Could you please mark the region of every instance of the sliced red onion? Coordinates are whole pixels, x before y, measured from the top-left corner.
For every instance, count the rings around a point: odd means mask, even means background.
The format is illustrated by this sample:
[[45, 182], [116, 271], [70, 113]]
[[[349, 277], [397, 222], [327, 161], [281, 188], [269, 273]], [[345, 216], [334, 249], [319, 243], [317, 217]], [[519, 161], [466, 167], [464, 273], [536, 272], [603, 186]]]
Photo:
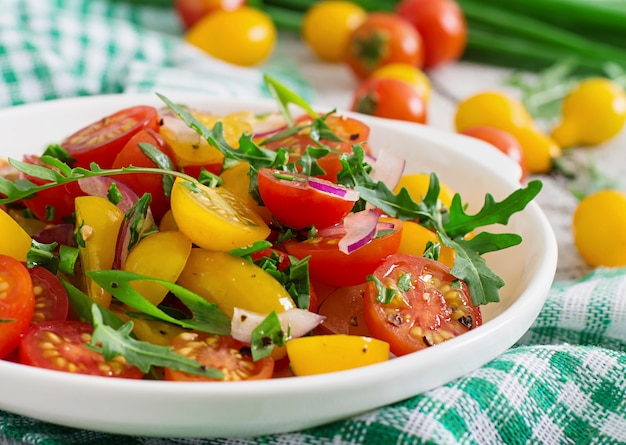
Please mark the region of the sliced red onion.
[[343, 223], [346, 230], [346, 234], [338, 243], [339, 250], [344, 253], [349, 254], [363, 246], [372, 240], [377, 231], [378, 219], [379, 215], [375, 210], [371, 209], [349, 214], [345, 217]]
[[359, 198], [359, 193], [355, 190], [344, 187], [333, 183], [329, 181], [318, 178], [311, 177], [308, 181], [309, 185], [316, 190], [336, 196], [348, 201], [356, 202]]
[[318, 237], [330, 238], [343, 237], [346, 233], [346, 229], [343, 224], [336, 224], [336, 225], [323, 228], [318, 231]]
[[171, 130], [176, 136], [176, 140], [182, 143], [188, 143], [194, 145], [199, 145], [206, 142], [196, 131], [192, 129], [181, 119], [178, 116], [164, 115], [162, 117], [162, 127]]
[[[284, 332], [289, 334], [289, 338], [296, 338], [305, 335], [322, 323], [325, 317], [313, 312], [302, 309], [294, 308], [278, 314], [279, 321]], [[253, 330], [264, 320], [266, 316], [261, 314], [235, 307], [231, 324], [231, 336], [236, 339], [246, 343], [250, 343]]]
[[112, 183], [115, 183], [123, 199], [116, 205], [120, 210], [125, 213], [135, 204], [139, 198], [136, 192], [131, 188], [118, 179], [114, 179], [110, 177], [91, 177], [80, 179], [78, 182], [79, 186], [83, 192], [89, 195], [107, 198], [108, 192]]
[[372, 165], [371, 177], [374, 179], [385, 183], [390, 190], [394, 189], [398, 183], [404, 172], [406, 160], [395, 155], [388, 151], [381, 150], [380, 152]]
[[58, 224], [47, 227], [33, 235], [32, 238], [41, 243], [47, 244], [51, 244], [55, 242], [59, 245], [77, 246], [74, 236], [74, 224]]
[[252, 133], [254, 138], [267, 138], [287, 129], [287, 125], [282, 115], [278, 113], [273, 113], [260, 117], [255, 116], [255, 120], [251, 122], [252, 128]]

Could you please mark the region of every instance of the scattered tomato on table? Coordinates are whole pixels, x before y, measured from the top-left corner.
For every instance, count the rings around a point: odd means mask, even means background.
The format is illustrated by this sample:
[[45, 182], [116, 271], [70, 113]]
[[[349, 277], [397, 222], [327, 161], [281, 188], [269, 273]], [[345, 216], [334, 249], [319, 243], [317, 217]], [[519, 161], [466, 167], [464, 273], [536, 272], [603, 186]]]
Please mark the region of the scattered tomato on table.
[[352, 101], [351, 109], [359, 113], [392, 119], [401, 120], [424, 124], [427, 122], [427, 107], [421, 95], [408, 83], [400, 80], [389, 78], [372, 78], [361, 83], [354, 93]]

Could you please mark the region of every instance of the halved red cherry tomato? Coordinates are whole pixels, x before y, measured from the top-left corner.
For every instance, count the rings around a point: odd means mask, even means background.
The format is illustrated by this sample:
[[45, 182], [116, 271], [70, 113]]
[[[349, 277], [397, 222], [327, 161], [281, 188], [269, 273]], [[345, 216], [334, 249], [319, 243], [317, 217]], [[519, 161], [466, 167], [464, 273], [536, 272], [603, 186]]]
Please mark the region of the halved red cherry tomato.
[[384, 218], [380, 220], [393, 224], [394, 230], [380, 237], [376, 237], [363, 246], [349, 254], [344, 253], [339, 250], [338, 243], [345, 233], [338, 229], [332, 234], [318, 236], [302, 241], [291, 240], [284, 243], [284, 247], [288, 253], [300, 259], [310, 256], [309, 269], [311, 277], [325, 284], [336, 286], [351, 286], [364, 283], [368, 275], [373, 273], [375, 269], [383, 263], [388, 256], [397, 252], [401, 241], [402, 221], [391, 218]]
[[31, 324], [36, 324], [48, 321], [59, 320], [64, 320], [68, 317], [69, 303], [67, 293], [64, 287], [56, 276], [44, 267], [38, 265], [28, 269], [31, 277], [35, 301], [35, 310], [32, 319]]
[[353, 97], [352, 110], [361, 113], [385, 118], [410, 121], [425, 124], [427, 121], [427, 108], [421, 95], [409, 84], [400, 80], [388, 78], [371, 78], [361, 83], [355, 91]]
[[[324, 228], [340, 222], [350, 211], [358, 199], [358, 195], [353, 191], [321, 179], [314, 178], [304, 175], [294, 174], [272, 169], [264, 168], [258, 171], [258, 184], [259, 192], [264, 204], [277, 221], [284, 225], [297, 229], [302, 229], [309, 226], [314, 226], [318, 229]], [[337, 190], [337, 194], [324, 190], [327, 190]], [[346, 196], [340, 196], [339, 192], [345, 192]]]
[[396, 355], [403, 355], [423, 349], [460, 335], [480, 325], [482, 321], [479, 308], [472, 304], [470, 295], [466, 284], [449, 273], [450, 269], [441, 263], [427, 258], [403, 254], [397, 254], [389, 257], [373, 274], [386, 289], [398, 291], [389, 301], [380, 301], [385, 297], [380, 295], [377, 285], [373, 282], [368, 282], [364, 298], [364, 317], [367, 325], [374, 337], [390, 343], [391, 351]]
[[159, 117], [157, 109], [151, 106], [135, 106], [124, 109], [91, 124], [79, 130], [65, 139], [60, 145], [76, 160], [75, 166], [87, 168], [91, 162], [95, 162], [102, 168], [110, 168], [115, 158], [133, 135], [143, 129], [148, 128], [158, 131], [159, 127]]
[[129, 364], [121, 356], [105, 362], [103, 355], [85, 346], [90, 342], [93, 331], [93, 327], [88, 323], [76, 321], [51, 321], [33, 325], [23, 339], [20, 348], [20, 363], [27, 365], [54, 370], [81, 374], [111, 377], [140, 379], [145, 374], [137, 368]]
[[35, 300], [30, 275], [25, 265], [10, 256], [0, 254], [0, 358], [4, 357], [13, 351], [19, 343], [21, 336], [28, 330], [34, 310]]
[[[130, 166], [156, 168], [157, 164], [144, 153], [138, 144], [145, 143], [153, 146], [170, 159], [172, 163], [175, 158], [171, 149], [157, 131], [150, 128], [146, 128], [133, 135], [113, 161], [112, 168], [118, 168]], [[156, 220], [159, 221], [165, 213], [170, 207], [169, 199], [165, 194], [163, 187], [163, 175], [159, 174], [150, 174], [140, 173], [124, 175], [121, 180], [135, 191], [140, 197], [145, 193], [150, 193], [152, 197], [151, 204], [151, 209]]]
[[[40, 220], [47, 223], [58, 224], [70, 220], [74, 211], [74, 197], [85, 195], [80, 188], [77, 182], [72, 182], [61, 185], [37, 193], [31, 198], [26, 199], [21, 202]], [[43, 165], [38, 156], [32, 155], [24, 155], [23, 162], [34, 165]], [[42, 185], [50, 181], [45, 180], [20, 173], [20, 178], [29, 180], [38, 185]]]
[[[203, 333], [185, 332], [175, 337], [172, 341], [173, 351], [185, 356], [191, 358], [208, 367], [216, 368], [224, 373], [224, 381], [258, 380], [271, 378], [274, 370], [274, 361], [270, 356], [253, 362], [249, 345], [236, 340], [228, 336], [221, 336]], [[223, 381], [165, 368], [165, 376], [166, 380], [183, 381]]]
[[[321, 138], [320, 142], [334, 150], [322, 158], [318, 159], [318, 164], [326, 172], [318, 177], [334, 182], [337, 182], [337, 173], [343, 168], [338, 156], [342, 153], [352, 153], [352, 145], [361, 144], [366, 153], [369, 153], [368, 142], [370, 131], [369, 126], [357, 119], [337, 114], [332, 114], [326, 117], [325, 122], [330, 129], [341, 141], [334, 141]], [[275, 150], [279, 148], [288, 148], [291, 163], [297, 161], [309, 146], [315, 147], [319, 145], [310, 136], [310, 127], [307, 126], [298, 133], [265, 143], [266, 148]], [[313, 119], [308, 115], [301, 115], [294, 123], [299, 126], [312, 125]]]
[[351, 33], [345, 54], [345, 61], [357, 77], [365, 78], [378, 68], [389, 63], [404, 63], [422, 68], [424, 58], [424, 50], [421, 36], [409, 22], [399, 15], [385, 12], [375, 12], [369, 14], [365, 20]]

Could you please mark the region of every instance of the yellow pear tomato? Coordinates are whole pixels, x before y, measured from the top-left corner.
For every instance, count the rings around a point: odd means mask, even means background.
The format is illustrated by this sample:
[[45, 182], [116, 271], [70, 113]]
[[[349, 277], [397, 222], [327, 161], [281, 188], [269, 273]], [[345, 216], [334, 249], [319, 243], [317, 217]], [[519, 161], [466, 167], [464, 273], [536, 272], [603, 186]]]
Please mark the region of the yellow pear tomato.
[[[83, 272], [94, 270], [106, 270], [111, 268], [113, 263], [119, 230], [124, 218], [124, 213], [107, 199], [96, 196], [83, 196], [75, 198], [76, 216], [76, 229], [85, 246], [79, 246], [80, 259]], [[85, 284], [86, 292], [91, 299], [105, 307], [109, 306], [112, 296], [89, 278], [85, 276]]]
[[626, 92], [620, 85], [609, 79], [603, 78], [589, 78], [578, 83], [568, 94], [565, 98], [562, 105], [562, 119], [555, 127], [552, 132], [552, 137], [564, 148], [577, 145], [588, 146], [598, 145], [614, 137], [622, 131], [626, 122]]
[[2, 235], [2, 240], [0, 243], [0, 254], [8, 255], [22, 262], [26, 262], [26, 256], [30, 248], [32, 240], [30, 236], [8, 213], [1, 209], [0, 210], [0, 232]]
[[273, 311], [280, 312], [296, 307], [290, 295], [280, 283], [268, 273], [253, 263], [237, 256], [224, 252], [218, 252], [194, 247], [183, 270], [178, 279], [178, 284], [196, 293], [209, 301], [218, 305], [221, 310], [231, 317], [235, 307], [261, 314], [268, 314]]
[[314, 375], [351, 369], [383, 362], [389, 359], [389, 343], [369, 337], [340, 334], [334, 335], [319, 335], [302, 337], [291, 339], [286, 342], [286, 347], [292, 373], [297, 376]]
[[[417, 173], [403, 175], [394, 189], [394, 193], [398, 193], [402, 188], [406, 188], [413, 200], [417, 202], [421, 202], [423, 198], [427, 193], [430, 182], [430, 175], [425, 173]], [[447, 185], [440, 181], [439, 183], [440, 187], [439, 199], [444, 206], [449, 207], [452, 201], [454, 193]]]
[[222, 251], [226, 251], [247, 246], [257, 241], [263, 240], [270, 234], [270, 229], [260, 216], [251, 209], [240, 199], [223, 187], [208, 187], [198, 183], [193, 183], [177, 177], [173, 186], [171, 194], [171, 207], [174, 219], [179, 230], [191, 239], [194, 244], [207, 249]]
[[[165, 231], [151, 234], [141, 240], [129, 253], [124, 265], [124, 270], [135, 273], [171, 282], [175, 282], [183, 269], [192, 248], [192, 244], [188, 237], [178, 231]], [[152, 281], [135, 281], [130, 285], [152, 303], [157, 306], [164, 298], [169, 290], [160, 284]]]
[[587, 196], [581, 200], [574, 213], [572, 224], [573, 236], [575, 245], [582, 258], [590, 265], [594, 267], [602, 266], [613, 267], [626, 266], [626, 193], [618, 190], [602, 190]]
[[[428, 242], [441, 244], [441, 243], [436, 233], [415, 222], [409, 221], [404, 221], [400, 246], [397, 252], [418, 256], [422, 256]], [[456, 255], [454, 249], [441, 245], [440, 255], [438, 261], [452, 269]]]
[[320, 59], [330, 62], [339, 62], [343, 61], [350, 34], [363, 22], [366, 16], [366, 11], [356, 3], [350, 1], [336, 0], [325, 0], [312, 4], [304, 15], [301, 28], [302, 37], [308, 46]]

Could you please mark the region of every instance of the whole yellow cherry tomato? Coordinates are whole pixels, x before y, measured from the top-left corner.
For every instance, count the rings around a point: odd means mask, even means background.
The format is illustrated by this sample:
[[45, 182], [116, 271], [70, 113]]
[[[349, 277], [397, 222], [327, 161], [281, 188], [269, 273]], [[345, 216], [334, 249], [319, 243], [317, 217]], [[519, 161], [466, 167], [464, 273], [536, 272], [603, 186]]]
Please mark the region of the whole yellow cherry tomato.
[[2, 240], [0, 243], [0, 254], [11, 256], [21, 262], [25, 262], [27, 253], [30, 248], [32, 240], [30, 236], [8, 213], [1, 209], [0, 210], [0, 232], [2, 235]]
[[178, 284], [198, 294], [210, 302], [217, 304], [221, 310], [231, 317], [235, 307], [265, 315], [273, 311], [280, 312], [296, 307], [294, 301], [284, 287], [272, 276], [254, 263], [234, 255], [224, 252], [218, 252], [194, 247], [183, 270], [178, 279]]
[[615, 190], [602, 190], [589, 195], [582, 199], [574, 212], [572, 226], [574, 242], [577, 249], [583, 259], [590, 265], [594, 267], [601, 266], [613, 267], [626, 266], [626, 192]]
[[[117, 237], [124, 218], [124, 213], [107, 199], [96, 196], [83, 196], [75, 198], [76, 220], [76, 229], [85, 246], [79, 245], [79, 254], [83, 272], [94, 270], [106, 270], [111, 269], [115, 254]], [[112, 296], [92, 280], [85, 276], [84, 288], [91, 299], [105, 307], [109, 306]]]
[[430, 99], [432, 91], [432, 85], [427, 75], [420, 69], [416, 66], [402, 63], [391, 63], [382, 66], [374, 71], [370, 76], [370, 78], [390, 78], [400, 80], [409, 83], [420, 95], [424, 103], [428, 103]]
[[[417, 202], [421, 202], [423, 198], [427, 193], [430, 182], [430, 175], [425, 173], [417, 173], [415, 174], [409, 174], [402, 176], [398, 183], [394, 189], [394, 193], [398, 193], [402, 188], [406, 188], [413, 200]], [[440, 181], [439, 183], [440, 187], [439, 199], [444, 206], [449, 207], [451, 204], [454, 193], [447, 185]]]
[[333, 0], [325, 0], [313, 4], [306, 12], [303, 18], [301, 30], [301, 35], [308, 46], [320, 59], [330, 62], [339, 62], [343, 60], [349, 36], [364, 20], [366, 16], [365, 10], [355, 3], [349, 1]]
[[555, 127], [552, 132], [552, 137], [564, 148], [577, 145], [592, 146], [600, 144], [614, 137], [622, 131], [626, 122], [626, 93], [620, 85], [606, 78], [589, 78], [578, 83], [568, 94], [565, 98], [562, 105], [562, 119]]
[[[191, 250], [192, 246], [190, 239], [179, 231], [165, 231], [150, 234], [141, 240], [130, 252], [127, 257], [123, 268], [127, 271], [171, 282], [175, 282], [183, 269]], [[152, 281], [134, 281], [130, 285], [156, 306], [161, 302], [169, 291], [162, 285]]]
[[127, 313], [128, 308], [121, 305], [112, 305], [109, 309], [125, 322], [133, 321], [133, 333], [139, 340], [162, 346], [168, 346], [173, 338], [186, 331], [186, 329], [170, 323], [158, 320], [148, 320], [137, 317], [130, 317]]
[[180, 231], [190, 238], [194, 244], [211, 250], [226, 251], [247, 246], [257, 241], [263, 240], [270, 234], [270, 229], [260, 216], [247, 206], [243, 201], [227, 190], [222, 187], [208, 187], [198, 183], [192, 183], [178, 177], [173, 184], [171, 195], [171, 208], [176, 225]]
[[462, 132], [475, 126], [485, 126], [494, 127], [506, 131], [516, 138], [522, 147], [528, 173], [546, 173], [552, 169], [552, 160], [561, 155], [560, 146], [550, 137], [542, 132], [537, 126], [532, 117], [521, 102], [505, 93], [494, 91], [485, 91], [469, 97], [459, 103], [454, 117], [456, 132]]
[[319, 335], [302, 337], [291, 339], [286, 342], [286, 347], [292, 373], [297, 376], [313, 375], [339, 371], [361, 367], [383, 362], [389, 359], [389, 343], [369, 337], [340, 334], [334, 335]]
[[[397, 253], [404, 253], [418, 256], [422, 256], [428, 242], [441, 244], [441, 243], [436, 233], [415, 222], [408, 221], [404, 221], [401, 242]], [[441, 245], [440, 254], [438, 260], [450, 268], [453, 267], [456, 255], [454, 249]]]
[[237, 9], [228, 11], [220, 10], [205, 16], [193, 25], [185, 35], [186, 41], [214, 57], [236, 65], [245, 66], [251, 66], [259, 64], [270, 56], [274, 49], [277, 37], [277, 30], [270, 16], [262, 11], [252, 7], [244, 6]]

